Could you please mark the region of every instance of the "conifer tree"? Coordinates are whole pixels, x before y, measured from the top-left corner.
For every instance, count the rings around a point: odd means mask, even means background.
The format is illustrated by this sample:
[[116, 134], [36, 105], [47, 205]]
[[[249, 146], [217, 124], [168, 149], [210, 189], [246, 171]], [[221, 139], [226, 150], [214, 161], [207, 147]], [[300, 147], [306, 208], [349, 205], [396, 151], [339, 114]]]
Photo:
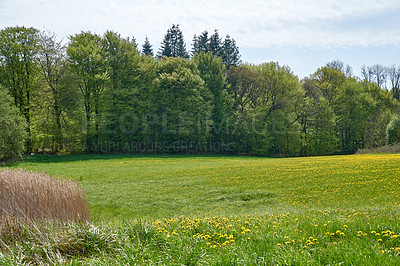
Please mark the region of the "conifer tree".
[[184, 40], [182, 31], [179, 29], [179, 25], [172, 24], [174, 25], [169, 29], [167, 31], [166, 35], [165, 35], [159, 51], [157, 56], [158, 58], [162, 58], [163, 56], [172, 57], [181, 57], [186, 59], [189, 58], [189, 57]]
[[157, 54], [157, 58], [162, 58], [163, 56], [172, 57], [171, 40], [172, 39], [170, 29], [168, 29], [166, 35], [165, 35], [162, 43], [160, 49]]
[[131, 43], [135, 45], [137, 52], [140, 53], [139, 45], [138, 45], [135, 37], [133, 35], [130, 41]]
[[207, 31], [203, 31], [203, 33], [199, 36], [198, 41], [199, 39], [199, 48], [200, 52], [202, 52], [207, 53], [209, 50], [209, 40], [208, 33]]
[[193, 45], [192, 54], [194, 57], [196, 53], [197, 54], [201, 52], [207, 53], [209, 50], [209, 42], [208, 33], [207, 31], [203, 31], [203, 33], [199, 36], [197, 38], [196, 34], [193, 39]]
[[200, 53], [199, 52], [199, 41], [197, 36], [195, 35], [197, 34], [195, 34], [192, 41], [193, 42], [192, 44], [193, 48], [192, 46], [192, 50], [191, 52], [193, 58], [196, 54]]
[[220, 37], [219, 36], [218, 30], [215, 30], [213, 35], [210, 36], [208, 47], [208, 51], [213, 52], [211, 53], [215, 56], [213, 57], [220, 57], [222, 54], [222, 42]]
[[224, 63], [227, 69], [228, 69], [232, 66], [236, 66], [240, 65], [241, 62], [240, 57], [239, 50], [236, 44], [235, 40], [228, 35], [226, 35], [226, 37], [223, 43], [222, 48], [222, 52], [221, 56]]
[[144, 44], [142, 46], [142, 53], [145, 55], [152, 56], [154, 55], [153, 51], [152, 46], [149, 41], [147, 36], [146, 36]]

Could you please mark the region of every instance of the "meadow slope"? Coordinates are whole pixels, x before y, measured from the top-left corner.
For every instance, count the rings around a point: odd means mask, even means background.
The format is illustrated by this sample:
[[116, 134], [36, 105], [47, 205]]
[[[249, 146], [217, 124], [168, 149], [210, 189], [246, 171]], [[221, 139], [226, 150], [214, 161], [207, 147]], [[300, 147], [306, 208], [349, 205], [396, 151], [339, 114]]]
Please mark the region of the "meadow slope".
[[[105, 248], [89, 254], [77, 256], [66, 255], [66, 262], [106, 264], [110, 263], [127, 264], [262, 264], [266, 263], [281, 264], [319, 265], [400, 264], [400, 219], [398, 215], [400, 202], [400, 154], [368, 154], [362, 155], [274, 159], [270, 158], [227, 156], [140, 155], [124, 156], [115, 155], [45, 156], [31, 156], [11, 167], [45, 172], [54, 176], [64, 176], [77, 180], [86, 192], [93, 219], [90, 231], [93, 237], [93, 225], [98, 235], [94, 237]], [[18, 261], [18, 255], [5, 257], [12, 262]], [[56, 252], [60, 252], [56, 245], [51, 245]]]
[[242, 214], [260, 214], [278, 210], [310, 208], [340, 209], [397, 206], [400, 202], [400, 154], [370, 155], [361, 155], [274, 159], [257, 157], [201, 156], [94, 156], [87, 155], [73, 156], [36, 156], [28, 158], [12, 167], [44, 172], [56, 176], [64, 176], [78, 181], [86, 191], [93, 215], [99, 219], [152, 218], [172, 217], [178, 215], [190, 215], [198, 212], [233, 215]]

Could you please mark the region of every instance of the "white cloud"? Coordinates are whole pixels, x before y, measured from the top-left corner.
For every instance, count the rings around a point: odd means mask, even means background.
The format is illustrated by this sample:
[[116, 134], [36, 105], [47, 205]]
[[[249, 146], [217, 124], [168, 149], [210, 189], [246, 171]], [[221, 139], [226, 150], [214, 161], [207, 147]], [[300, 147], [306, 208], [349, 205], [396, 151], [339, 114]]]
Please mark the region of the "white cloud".
[[[359, 0], [350, 0], [346, 1], [328, 0], [324, 1], [316, 0], [268, 0], [247, 1], [239, 0], [223, 0], [219, 1], [201, 0], [197, 1], [181, 0], [155, 1], [157, 0], [139, 1], [119, 0], [115, 1], [97, 0], [57, 0], [53, 1], [35, 0], [0, 1], [0, 27], [20, 25], [33, 26], [40, 29], [44, 27], [55, 32], [62, 37], [85, 30], [90, 30], [101, 34], [108, 29], [118, 31], [124, 36], [135, 36], [141, 44], [147, 34], [152, 43], [159, 43], [166, 31], [173, 23], [179, 24], [189, 44], [194, 34], [198, 34], [205, 30], [211, 32], [215, 29], [219, 29], [222, 36], [228, 33], [235, 38], [239, 46], [248, 47], [297, 46], [310, 47], [321, 47], [363, 45], [400, 45], [400, 19], [397, 15], [400, 11], [400, 2], [396, 0], [365, 1]], [[384, 23], [388, 19], [392, 23]]]

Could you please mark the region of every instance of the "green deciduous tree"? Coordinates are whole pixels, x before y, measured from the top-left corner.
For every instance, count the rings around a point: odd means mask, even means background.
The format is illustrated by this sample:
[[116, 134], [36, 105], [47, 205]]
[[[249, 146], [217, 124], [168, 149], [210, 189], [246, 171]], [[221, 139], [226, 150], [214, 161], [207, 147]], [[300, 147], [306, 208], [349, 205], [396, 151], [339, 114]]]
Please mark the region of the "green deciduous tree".
[[263, 155], [290, 154], [295, 154], [299, 144], [298, 137], [298, 130], [294, 125], [295, 117], [292, 108], [296, 99], [301, 93], [301, 89], [297, 78], [287, 66], [281, 66], [277, 63], [271, 62], [256, 66], [251, 66], [243, 65], [239, 67], [231, 67], [228, 71], [228, 80], [230, 84], [229, 93], [233, 97], [237, 123], [235, 135], [236, 136], [239, 149], [243, 152]]
[[386, 131], [386, 139], [387, 145], [399, 144], [400, 142], [400, 118], [397, 116], [393, 116], [390, 122], [387, 126]]
[[24, 116], [28, 125], [27, 130], [28, 134], [27, 145], [27, 150], [31, 151], [31, 141], [30, 137], [31, 125], [31, 103], [32, 93], [36, 86], [37, 77], [36, 58], [38, 50], [38, 30], [33, 28], [17, 27], [9, 27], [0, 31], [0, 83], [10, 91], [10, 94], [13, 98], [16, 105]]
[[353, 76], [353, 71], [351, 66], [349, 65], [345, 65], [342, 61], [336, 60], [335, 60], [328, 62], [326, 65], [327, 68], [335, 70], [344, 74], [345, 74], [345, 76], [349, 78]]
[[0, 86], [0, 151], [0, 160], [11, 157], [15, 156], [20, 155], [25, 151], [25, 144], [27, 136], [26, 126], [27, 127], [26, 121], [24, 117], [20, 115], [20, 111], [15, 105], [12, 97], [8, 95], [8, 90]]
[[55, 34], [51, 34], [47, 32], [41, 32], [39, 39], [40, 49], [38, 55], [39, 68], [44, 79], [49, 88], [50, 94], [49, 98], [52, 111], [55, 120], [53, 129], [50, 133], [53, 137], [51, 141], [53, 144], [52, 150], [56, 153], [63, 148], [63, 136], [62, 115], [65, 110], [64, 94], [69, 93], [65, 91], [71, 88], [64, 85], [63, 80], [66, 74], [67, 64], [65, 53], [66, 48], [61, 42], [57, 42]]
[[372, 99], [365, 92], [362, 84], [352, 79], [348, 79], [343, 85], [340, 92], [337, 96], [335, 100], [334, 106], [337, 117], [337, 131], [340, 143], [340, 152], [346, 154], [353, 153], [364, 146], [363, 138], [366, 124], [364, 119], [370, 116], [370, 108], [372, 104]]
[[341, 93], [341, 89], [343, 85], [346, 80], [346, 75], [342, 72], [325, 66], [325, 67], [320, 68], [311, 76], [317, 83], [318, 88], [321, 92], [321, 96], [328, 100], [329, 103], [332, 103], [337, 95]]
[[109, 81], [104, 92], [103, 108], [105, 115], [102, 120], [103, 123], [101, 132], [105, 140], [116, 143], [120, 143], [128, 141], [131, 136], [129, 128], [124, 118], [128, 115], [136, 112], [139, 104], [137, 99], [138, 95], [138, 87], [140, 83], [140, 57], [134, 45], [126, 39], [122, 38], [117, 32], [107, 31], [103, 37], [103, 48], [104, 54], [108, 68]]
[[161, 143], [172, 144], [181, 141], [187, 141], [198, 144], [201, 144], [209, 138], [210, 134], [210, 129], [211, 103], [206, 99], [210, 99], [211, 93], [204, 83], [200, 76], [196, 66], [192, 61], [187, 61], [182, 58], [166, 58], [158, 62], [157, 77], [155, 81], [155, 87], [152, 88], [150, 101], [154, 104], [149, 113], [151, 117], [153, 126], [148, 129], [153, 136], [153, 140], [157, 141]]
[[368, 110], [368, 117], [363, 118], [364, 125], [364, 129], [363, 142], [364, 148], [373, 148], [377, 147], [384, 146], [386, 142], [386, 126], [390, 121], [391, 117], [396, 113], [399, 107], [398, 101], [392, 97], [391, 93], [387, 90], [381, 89], [377, 84], [371, 83], [359, 82], [363, 88], [363, 95], [360, 95], [360, 98], [366, 98], [368, 105], [363, 107]]
[[299, 145], [299, 132], [297, 127], [294, 123], [295, 121], [294, 110], [293, 108], [297, 99], [302, 96], [303, 92], [299, 83], [297, 76], [295, 76], [289, 67], [285, 65], [281, 66], [278, 62], [265, 63], [255, 67], [256, 72], [260, 78], [258, 87], [252, 97], [251, 103], [257, 110], [260, 114], [261, 120], [266, 120], [271, 126], [269, 137], [271, 137], [274, 144], [271, 151], [274, 155], [293, 155], [298, 153]]
[[211, 93], [211, 99], [208, 99], [203, 96], [207, 100], [212, 104], [212, 114], [213, 128], [212, 133], [215, 141], [222, 142], [226, 137], [228, 129], [227, 127], [231, 113], [231, 104], [226, 88], [225, 68], [221, 58], [214, 58], [211, 52], [205, 53], [201, 52], [195, 55], [193, 59], [197, 66], [200, 76], [204, 81], [206, 86]]
[[300, 154], [302, 156], [315, 155], [322, 155], [333, 154], [338, 151], [338, 140], [336, 136], [336, 115], [333, 108], [328, 101], [323, 95], [321, 88], [318, 81], [312, 78], [305, 78], [303, 82], [304, 95], [296, 109], [296, 113], [298, 118], [298, 122], [300, 126], [301, 147]]
[[88, 32], [83, 32], [70, 37], [70, 42], [67, 49], [67, 54], [71, 69], [75, 74], [84, 104], [84, 108], [86, 128], [86, 149], [89, 151], [93, 144], [97, 142], [99, 126], [99, 115], [101, 108], [101, 99], [108, 77], [107, 66], [101, 37], [95, 34]]

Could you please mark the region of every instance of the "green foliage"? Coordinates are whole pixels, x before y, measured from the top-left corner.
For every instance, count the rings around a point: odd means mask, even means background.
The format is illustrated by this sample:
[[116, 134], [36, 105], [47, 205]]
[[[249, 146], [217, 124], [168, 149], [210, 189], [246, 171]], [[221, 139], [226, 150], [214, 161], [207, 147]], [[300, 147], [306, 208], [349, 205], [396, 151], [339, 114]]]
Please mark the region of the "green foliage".
[[128, 40], [123, 38], [115, 32], [107, 31], [104, 35], [102, 42], [106, 63], [108, 67], [107, 72], [109, 78], [108, 83], [104, 90], [104, 96], [101, 103], [101, 109], [103, 112], [99, 133], [99, 141], [106, 140], [115, 143], [122, 143], [129, 140], [131, 134], [127, 134], [130, 130], [131, 126], [125, 123], [130, 120], [124, 119], [131, 114], [136, 114], [138, 105], [138, 90], [140, 83], [137, 77], [141, 75], [140, 64], [140, 57], [134, 45]]
[[209, 52], [209, 44], [208, 31], [204, 31], [197, 37], [195, 34], [193, 38], [193, 42], [192, 46], [193, 46], [192, 50], [192, 54], [193, 58], [196, 54], [202, 53], [201, 52], [205, 53]]
[[26, 121], [24, 117], [20, 115], [20, 113], [18, 109], [13, 103], [12, 97], [8, 95], [7, 90], [0, 86], [0, 150], [0, 160], [11, 157], [21, 155], [25, 150], [25, 145], [27, 137], [26, 127], [27, 127]]
[[348, 71], [344, 70], [343, 64], [339, 62], [332, 62], [326, 67], [321, 68], [313, 75], [303, 81], [303, 87], [306, 91], [305, 97], [298, 106], [296, 111], [301, 130], [302, 146], [300, 153], [302, 155], [310, 155], [340, 153], [353, 153], [361, 148], [368, 147], [376, 147], [384, 144], [385, 140], [385, 129], [392, 112], [394, 112], [398, 103], [392, 99], [389, 93], [375, 84], [366, 82], [361, 82], [345, 75]]
[[227, 35], [222, 45], [222, 52], [221, 56], [226, 68], [230, 68], [232, 66], [239, 66], [241, 63], [239, 51], [239, 49], [236, 44], [236, 41], [228, 35]]
[[27, 150], [31, 151], [31, 140], [30, 136], [31, 126], [31, 100], [32, 94], [36, 86], [36, 63], [35, 58], [38, 51], [38, 30], [33, 28], [17, 27], [9, 27], [0, 31], [0, 84], [9, 90], [10, 94], [14, 99], [16, 105], [24, 116], [28, 125], [27, 129], [28, 135], [27, 144]]
[[334, 101], [334, 99], [340, 92], [341, 88], [343, 84], [346, 80], [346, 77], [344, 73], [335, 69], [327, 67], [323, 67], [319, 69], [312, 75], [312, 76], [316, 81], [321, 92], [323, 97], [324, 97], [330, 102]]
[[234, 39], [227, 35], [224, 41], [220, 38], [217, 30], [215, 30], [213, 34], [209, 38], [206, 30], [198, 36], [194, 35], [193, 41], [192, 56], [195, 57], [195, 55], [201, 53], [201, 52], [206, 53], [210, 52], [215, 57], [220, 57], [228, 70], [232, 66], [239, 66], [241, 63], [240, 57], [239, 50]]
[[57, 42], [55, 34], [51, 34], [47, 32], [42, 32], [39, 36], [39, 42], [38, 63], [41, 74], [39, 77], [42, 82], [41, 86], [34, 95], [34, 100], [33, 130], [32, 134], [34, 150], [43, 150], [51, 148], [52, 153], [64, 152], [67, 144], [65, 140], [69, 127], [68, 122], [68, 111], [75, 109], [77, 101], [71, 101], [70, 97], [78, 96], [74, 92], [75, 84], [71, 84], [67, 79], [68, 75], [67, 71], [66, 48], [61, 42]]
[[370, 103], [368, 108], [369, 112], [369, 115], [367, 120], [364, 119], [365, 124], [364, 139], [364, 148], [370, 148], [381, 147], [386, 144], [386, 127], [389, 123], [394, 113], [396, 113], [398, 109], [399, 103], [395, 98], [393, 98], [389, 91], [383, 90], [375, 84], [371, 83], [363, 83], [363, 85]]
[[189, 58], [184, 40], [182, 31], [179, 29], [179, 25], [177, 25], [173, 24], [171, 28], [168, 29], [166, 34], [161, 44], [161, 46], [157, 56], [159, 58], [161, 58], [165, 56], [168, 57], [181, 57], [186, 59]]
[[245, 152], [261, 155], [268, 155], [297, 154], [297, 148], [299, 141], [299, 135], [295, 125], [292, 125], [294, 120], [293, 105], [297, 98], [302, 92], [300, 85], [296, 76], [295, 77], [288, 66], [280, 66], [278, 63], [272, 62], [256, 66], [249, 66], [231, 67], [228, 71], [228, 80], [230, 84], [229, 93], [234, 101], [234, 106], [237, 125], [235, 134], [239, 134], [239, 149]]
[[386, 137], [387, 145], [399, 144], [400, 142], [400, 118], [397, 116], [392, 117], [392, 118], [387, 126], [386, 131]]
[[207, 101], [211, 103], [212, 109], [212, 114], [211, 118], [213, 122], [213, 128], [212, 132], [214, 140], [220, 142], [225, 141], [228, 129], [227, 126], [228, 120], [231, 116], [231, 108], [226, 88], [226, 82], [224, 66], [221, 58], [215, 58], [211, 52], [205, 53], [201, 52], [195, 55], [193, 59], [199, 71], [199, 74], [205, 83], [205, 87], [209, 89], [211, 93], [210, 95], [205, 95]]
[[149, 41], [147, 36], [146, 35], [145, 41], [142, 47], [142, 52], [144, 55], [153, 56], [154, 56], [154, 55], [153, 51], [152, 46]]
[[[9, 236], [0, 239], [7, 244], [8, 249], [3, 245], [4, 251], [0, 251], [0, 264], [5, 265], [35, 264], [69, 264], [108, 265], [112, 264], [125, 265], [171, 264], [194, 265], [230, 265], [243, 264], [256, 265], [260, 264], [331, 265], [341, 264], [352, 265], [397, 265], [399, 260], [398, 221], [396, 209], [362, 210], [344, 210], [336, 208], [332, 210], [278, 211], [270, 211], [257, 215], [223, 215], [211, 216], [199, 214], [189, 216], [169, 217], [157, 220], [140, 219], [123, 222], [113, 222], [81, 224], [61, 224], [18, 225], [13, 227], [15, 240], [11, 242]], [[22, 231], [21, 236], [15, 237], [18, 230]]]
[[[102, 36], [88, 32], [72, 35], [66, 48], [49, 33], [40, 33], [33, 28], [15, 27], [2, 30], [0, 36], [0, 82], [9, 92], [28, 125], [27, 150], [41, 153], [112, 152], [139, 152], [192, 151], [218, 152], [216, 148], [203, 149], [208, 144], [230, 146], [223, 152], [271, 156], [298, 156], [354, 153], [357, 149], [378, 147], [386, 142], [386, 127], [392, 116], [398, 113], [397, 88], [400, 81], [396, 65], [389, 68], [378, 65], [363, 69], [364, 82], [352, 76], [351, 67], [337, 60], [328, 63], [300, 83], [289, 67], [273, 62], [256, 65], [241, 65], [239, 50], [234, 39], [227, 35], [223, 41], [216, 30], [210, 35], [206, 30], [193, 38], [192, 60], [188, 58], [182, 32], [177, 25], [172, 25], [166, 34], [156, 59], [152, 57], [152, 46], [146, 37], [142, 53], [138, 52], [136, 40], [122, 37], [116, 32], [108, 31]], [[137, 147], [138, 143], [149, 144], [154, 148]], [[391, 82], [392, 92], [381, 89]], [[188, 143], [196, 148], [185, 148]], [[383, 75], [387, 75], [388, 80], [382, 80]], [[176, 60], [169, 57], [182, 58]]]
[[220, 37], [219, 36], [218, 30], [215, 30], [213, 34], [210, 36], [208, 46], [208, 51], [210, 51], [215, 57], [219, 57], [222, 56], [222, 41]]
[[[82, 132], [83, 106], [79, 89], [75, 76], [66, 66], [65, 72], [58, 79], [55, 91], [50, 87], [43, 75], [39, 75], [40, 80], [39, 87], [32, 96], [32, 130], [31, 134], [32, 142], [32, 150], [38, 153], [65, 154], [73, 153], [82, 151], [84, 141]], [[51, 73], [55, 73], [55, 69], [51, 68]]]
[[303, 82], [304, 95], [296, 104], [295, 112], [299, 122], [301, 143], [300, 155], [304, 156], [311, 155], [324, 155], [333, 154], [338, 151], [338, 142], [336, 129], [337, 117], [332, 106], [326, 98], [322, 96], [322, 92], [320, 87], [315, 79], [305, 79]]
[[[127, 38], [127, 41], [133, 45], [134, 45], [135, 49], [137, 53], [140, 53], [140, 49], [135, 37], [133, 35], [132, 38], [128, 39], [130, 38]], [[106, 35], [108, 31], [109, 33], [109, 30], [107, 30], [106, 33]]]
[[181, 140], [192, 142], [197, 144], [205, 141], [209, 138], [211, 107], [211, 93], [209, 88], [205, 87], [195, 64], [191, 61], [186, 61], [182, 58], [165, 58], [159, 62], [157, 69], [157, 77], [155, 81], [155, 86], [152, 91], [152, 98], [150, 99], [154, 105], [149, 113], [154, 117], [154, 126], [148, 128], [154, 135], [154, 140], [158, 142], [172, 144]]
[[207, 31], [203, 31], [203, 32], [198, 38], [198, 49], [197, 53], [203, 52], [206, 53], [209, 51], [209, 42], [210, 40], [208, 36], [208, 32]]
[[83, 32], [70, 37], [70, 43], [67, 49], [67, 54], [71, 69], [75, 73], [84, 106], [86, 122], [86, 150], [89, 150], [98, 140], [99, 120], [99, 116], [101, 108], [101, 98], [103, 95], [105, 84], [109, 79], [104, 51], [102, 45], [102, 40], [100, 36], [87, 32]]
[[396, 154], [368, 155], [331, 156], [327, 157], [271, 158], [235, 156], [161, 155], [88, 155], [66, 156], [33, 156], [25, 157], [23, 162], [17, 163], [13, 167], [47, 173], [53, 176], [66, 176], [74, 179], [78, 179], [85, 191], [93, 219], [124, 219], [145, 217], [155, 219], [184, 215], [188, 216], [199, 212], [217, 216], [222, 212], [227, 215], [250, 215], [264, 213], [269, 210], [296, 209], [301, 208], [312, 209], [335, 209], [339, 206], [344, 209], [393, 206], [398, 200], [397, 194], [400, 184], [396, 170], [400, 162], [400, 156]]
[[364, 125], [363, 120], [368, 114], [368, 108], [364, 108], [369, 105], [368, 99], [364, 98], [359, 99], [361, 94], [362, 96], [363, 87], [355, 81], [348, 80], [342, 87], [342, 93], [337, 96], [336, 101], [336, 114], [338, 115], [337, 126], [338, 130], [340, 133], [340, 139], [341, 151], [344, 153], [353, 153], [363, 146], [362, 137], [364, 130]]
[[358, 155], [277, 159], [253, 157], [225, 156], [190, 156], [186, 155], [152, 156], [90, 155], [68, 156], [30, 156], [13, 167], [46, 172], [53, 175], [77, 178], [87, 194], [94, 222], [86, 224], [49, 224], [28, 225], [0, 223], [4, 227], [0, 231], [0, 263], [7, 264], [29, 263], [34, 264], [94, 264], [98, 265], [171, 263], [180, 264], [282, 264], [289, 263], [298, 265], [353, 264], [398, 265], [400, 246], [400, 229], [398, 192], [400, 181], [396, 170], [400, 162], [399, 154], [373, 155]]
[[326, 155], [333, 154], [338, 151], [337, 145], [338, 141], [336, 135], [335, 129], [336, 125], [336, 120], [337, 118], [332, 107], [329, 106], [328, 101], [321, 97], [316, 105], [316, 111], [313, 130], [314, 131], [310, 139], [312, 151], [308, 154], [313, 155]]

